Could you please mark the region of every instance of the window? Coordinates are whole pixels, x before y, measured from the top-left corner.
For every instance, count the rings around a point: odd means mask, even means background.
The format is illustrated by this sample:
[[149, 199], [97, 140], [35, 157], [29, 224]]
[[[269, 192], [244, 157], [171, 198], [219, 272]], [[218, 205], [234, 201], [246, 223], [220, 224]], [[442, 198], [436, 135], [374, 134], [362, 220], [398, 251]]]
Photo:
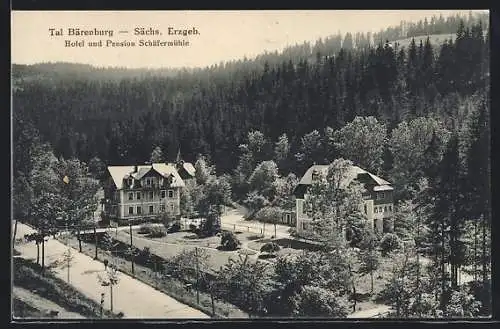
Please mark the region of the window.
[[133, 185], [133, 180], [134, 179], [130, 178], [128, 180], [128, 185], [131, 186]]
[[154, 211], [154, 209], [153, 205], [150, 205], [149, 208], [149, 212], [151, 215]]
[[379, 212], [382, 213], [383, 213], [383, 208], [381, 205], [379, 208]]
[[374, 213], [378, 213], [378, 207], [375, 207], [374, 209]]
[[161, 212], [165, 212], [165, 206], [163, 203], [160, 207]]
[[174, 191], [172, 190], [168, 190], [168, 196], [169, 198], [173, 198], [174, 196]]
[[154, 199], [154, 195], [153, 191], [150, 191], [149, 194], [149, 199], [152, 200]]
[[389, 211], [392, 211], [392, 205], [389, 205]]
[[137, 200], [140, 200], [141, 198], [141, 193], [139, 192], [137, 192], [136, 197]]
[[151, 185], [151, 180], [152, 179], [148, 178], [146, 180], [146, 185], [149, 186]]
[[379, 199], [384, 199], [385, 197], [385, 193], [383, 192], [382, 191], [379, 195]]
[[175, 210], [174, 209], [174, 204], [172, 204], [174, 203], [170, 204], [171, 211]]
[[142, 212], [142, 208], [139, 206], [137, 206], [137, 214], [141, 214]]
[[167, 191], [163, 190], [161, 192], [161, 197], [162, 199], [166, 197], [166, 192]]
[[129, 207], [128, 213], [130, 214], [128, 215], [132, 215], [133, 213], [133, 207]]
[[384, 212], [387, 212], [387, 206], [384, 206]]
[[133, 193], [129, 193], [128, 195], [128, 199], [131, 200], [133, 200]]

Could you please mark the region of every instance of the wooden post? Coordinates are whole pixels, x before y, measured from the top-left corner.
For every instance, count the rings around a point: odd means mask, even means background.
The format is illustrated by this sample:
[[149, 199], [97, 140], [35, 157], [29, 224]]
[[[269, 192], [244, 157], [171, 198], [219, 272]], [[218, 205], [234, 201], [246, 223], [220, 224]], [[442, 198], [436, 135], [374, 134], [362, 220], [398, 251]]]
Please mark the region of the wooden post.
[[133, 223], [129, 222], [130, 236], [130, 249], [131, 257], [132, 275], [136, 274], [135, 273], [134, 268], [134, 258], [133, 241], [132, 228], [132, 224]]

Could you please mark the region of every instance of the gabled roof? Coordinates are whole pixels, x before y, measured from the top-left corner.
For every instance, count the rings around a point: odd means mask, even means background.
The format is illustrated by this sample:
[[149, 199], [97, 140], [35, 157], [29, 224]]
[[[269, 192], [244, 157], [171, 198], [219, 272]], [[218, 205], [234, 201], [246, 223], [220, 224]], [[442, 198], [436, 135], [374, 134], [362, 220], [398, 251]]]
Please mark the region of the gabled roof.
[[[349, 169], [349, 172], [348, 172], [344, 181], [339, 184], [342, 186], [346, 186], [348, 185], [361, 174], [365, 174], [369, 176], [379, 187], [384, 186], [384, 190], [391, 190], [394, 188], [390, 187], [390, 183], [383, 179], [357, 166], [352, 165]], [[313, 173], [317, 171], [326, 174], [328, 170], [329, 165], [313, 165], [308, 169], [299, 182], [299, 186], [302, 185], [311, 185]]]
[[166, 178], [172, 176], [172, 182], [171, 187], [183, 187], [185, 186], [184, 182], [178, 173], [175, 167], [171, 165], [163, 163], [154, 163], [151, 165], [137, 165], [137, 172], [135, 172], [135, 166], [108, 166], [108, 171], [110, 174], [117, 189], [123, 189], [123, 182], [124, 178], [132, 177], [135, 179], [141, 179], [145, 175], [152, 170], [156, 171], [157, 173]]

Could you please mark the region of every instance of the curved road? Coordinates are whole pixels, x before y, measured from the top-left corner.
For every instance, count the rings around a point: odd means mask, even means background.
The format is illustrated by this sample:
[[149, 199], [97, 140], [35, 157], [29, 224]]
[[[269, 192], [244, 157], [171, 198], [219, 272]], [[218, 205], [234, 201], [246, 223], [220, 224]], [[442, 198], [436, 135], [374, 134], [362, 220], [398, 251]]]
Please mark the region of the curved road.
[[[180, 319], [184, 318], [201, 319], [210, 317], [198, 310], [181, 303], [169, 296], [123, 273], [119, 273], [119, 283], [113, 289], [114, 313], [123, 312], [125, 318], [134, 318], [138, 319], [151, 318]], [[110, 309], [109, 288], [100, 286], [97, 275], [104, 272], [103, 264], [77, 251], [72, 249], [73, 260], [70, 269], [70, 284], [85, 295], [100, 304], [101, 293], [105, 293], [105, 301], [104, 305], [105, 309]], [[55, 239], [49, 239], [45, 244], [46, 264], [61, 260], [62, 256], [68, 249], [65, 245]], [[24, 259], [36, 260], [37, 250], [35, 243], [20, 243], [15, 247]], [[35, 231], [26, 225], [18, 223], [18, 237]], [[67, 268], [54, 268], [55, 275], [66, 282], [67, 279]]]

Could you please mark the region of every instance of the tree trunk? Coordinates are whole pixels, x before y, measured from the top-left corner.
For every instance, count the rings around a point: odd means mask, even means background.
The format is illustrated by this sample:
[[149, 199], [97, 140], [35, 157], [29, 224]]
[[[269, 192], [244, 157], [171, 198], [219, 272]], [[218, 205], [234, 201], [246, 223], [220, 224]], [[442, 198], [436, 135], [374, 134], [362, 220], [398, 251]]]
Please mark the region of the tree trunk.
[[18, 221], [16, 218], [15, 222], [13, 236], [12, 247], [15, 248], [15, 243], [17, 231]]
[[78, 225], [77, 237], [78, 239], [79, 247], [79, 251], [81, 254], [82, 250], [82, 244], [81, 237], [80, 233], [81, 229], [80, 225]]
[[441, 309], [443, 309], [444, 305], [444, 301], [445, 281], [445, 274], [446, 270], [445, 269], [445, 241], [444, 222], [444, 218], [441, 223], [441, 296], [440, 301]]
[[37, 265], [40, 265], [40, 245], [37, 241], [36, 243], [37, 249]]
[[114, 285], [110, 284], [110, 309], [112, 313], [113, 311], [113, 286]]
[[41, 266], [42, 270], [44, 270], [45, 260], [44, 258], [45, 254], [44, 250], [45, 248], [44, 249], [45, 244], [45, 240], [46, 239], [42, 238], [42, 252], [41, 261], [42, 265]]
[[482, 229], [482, 277], [483, 285], [485, 285], [487, 281], [488, 273], [488, 263], [486, 255], [487, 253], [487, 247], [486, 240], [487, 236], [486, 227], [487, 225], [486, 216], [482, 215], [482, 224], [483, 222]]
[[212, 315], [215, 316], [215, 306], [214, 301], [213, 292], [210, 293], [211, 301], [212, 311]]
[[97, 261], [98, 257], [98, 238], [95, 225], [94, 224], [94, 228], [93, 231], [94, 229], [95, 245], [95, 258]]
[[473, 250], [474, 254], [473, 259], [473, 277], [474, 281], [477, 281], [478, 279], [478, 272], [477, 268], [478, 266], [477, 261], [478, 255], [477, 257], [478, 243], [478, 226], [477, 219], [475, 219], [474, 222], [474, 245]]
[[373, 271], [374, 270], [370, 271], [371, 287], [370, 295], [371, 294], [373, 294], [374, 288], [374, 276]]

